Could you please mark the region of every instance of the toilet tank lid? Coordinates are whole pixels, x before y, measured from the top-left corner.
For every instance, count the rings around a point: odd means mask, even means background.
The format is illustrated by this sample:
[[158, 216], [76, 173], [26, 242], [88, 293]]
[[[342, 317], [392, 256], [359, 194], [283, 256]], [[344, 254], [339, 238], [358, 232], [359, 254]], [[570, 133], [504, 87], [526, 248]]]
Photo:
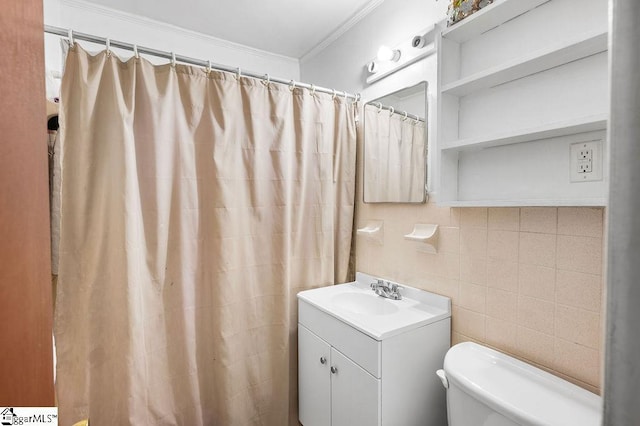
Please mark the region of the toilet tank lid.
[[471, 342], [465, 342], [454, 346], [446, 354], [444, 364], [445, 373], [450, 384], [455, 384], [473, 397], [505, 416], [519, 423], [534, 425], [601, 425], [601, 397], [537, 368], [499, 352]]

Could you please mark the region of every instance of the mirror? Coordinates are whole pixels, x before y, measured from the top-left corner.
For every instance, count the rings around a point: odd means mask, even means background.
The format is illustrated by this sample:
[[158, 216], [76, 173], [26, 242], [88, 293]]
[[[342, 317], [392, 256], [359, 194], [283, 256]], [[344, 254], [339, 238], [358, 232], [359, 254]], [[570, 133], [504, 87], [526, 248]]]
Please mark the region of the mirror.
[[427, 201], [427, 190], [426, 186], [428, 141], [427, 134], [427, 82], [422, 82], [414, 86], [411, 86], [366, 103], [364, 107], [364, 203], [423, 203]]

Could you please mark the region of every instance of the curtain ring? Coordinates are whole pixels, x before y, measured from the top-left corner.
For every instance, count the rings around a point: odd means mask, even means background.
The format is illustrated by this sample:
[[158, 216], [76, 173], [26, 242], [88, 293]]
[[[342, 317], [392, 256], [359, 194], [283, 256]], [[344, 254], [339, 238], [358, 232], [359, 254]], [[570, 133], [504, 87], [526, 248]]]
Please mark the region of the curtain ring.
[[379, 114], [380, 112], [381, 114], [382, 108], [383, 107], [381, 102], [378, 102], [378, 109], [377, 113]]
[[241, 79], [242, 75], [242, 71], [240, 67], [237, 67], [236, 73], [236, 77], [238, 81]]
[[405, 110], [403, 113], [404, 117], [403, 117], [402, 121], [406, 121], [408, 118], [408, 114]]
[[170, 64], [172, 68], [175, 68], [176, 64], [176, 56], [174, 52], [171, 52], [171, 60]]
[[348, 98], [348, 94], [345, 90], [344, 92], [344, 101], [347, 102]]
[[332, 89], [332, 100], [336, 100], [335, 99], [337, 95], [337, 91], [334, 89]]
[[311, 83], [310, 88], [311, 92], [311, 96], [315, 96], [316, 89], [313, 83], [312, 85]]
[[295, 92], [294, 91], [296, 87], [296, 83], [293, 79], [292, 81], [291, 79], [289, 88], [291, 92]]
[[356, 95], [355, 102], [359, 102], [361, 99], [361, 93], [357, 93]]
[[205, 69], [205, 71], [207, 76], [211, 73], [212, 69], [212, 64], [211, 60], [207, 60], [207, 65]]
[[134, 44], [133, 47], [134, 55], [136, 59], [139, 59], [140, 57], [137, 44]]
[[111, 56], [111, 49], [110, 44], [111, 46], [110, 38], [106, 38], [105, 44], [106, 46], [106, 50], [107, 56]]
[[395, 112], [395, 111], [394, 107], [390, 107], [389, 110], [390, 111], [389, 114], [390, 118]]
[[270, 86], [270, 76], [267, 72], [264, 77], [263, 80], [263, 84], [268, 87]]
[[417, 116], [414, 121], [414, 125], [417, 125], [418, 124], [420, 120], [419, 120]]
[[75, 43], [73, 34], [73, 30], [71, 29], [68, 30], [68, 36], [71, 49], [72, 48], [74, 47]]

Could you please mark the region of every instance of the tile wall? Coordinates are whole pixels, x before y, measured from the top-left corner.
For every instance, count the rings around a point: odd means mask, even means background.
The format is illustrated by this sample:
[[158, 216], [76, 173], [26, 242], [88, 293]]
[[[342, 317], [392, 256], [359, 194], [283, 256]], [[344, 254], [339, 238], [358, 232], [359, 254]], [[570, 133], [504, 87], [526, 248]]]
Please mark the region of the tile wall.
[[[594, 392], [599, 392], [601, 380], [603, 297], [603, 208], [546, 207], [542, 208], [451, 208], [437, 207], [432, 202], [425, 205], [391, 204], [363, 204], [360, 197], [357, 212], [357, 226], [362, 227], [370, 220], [384, 220], [384, 240], [382, 244], [356, 238], [356, 266], [357, 270], [451, 297], [453, 306], [452, 343], [475, 341], [495, 348], [532, 363]], [[434, 223], [440, 225], [439, 251], [436, 255], [419, 251], [419, 244], [404, 239], [403, 235], [411, 232], [414, 223]]]

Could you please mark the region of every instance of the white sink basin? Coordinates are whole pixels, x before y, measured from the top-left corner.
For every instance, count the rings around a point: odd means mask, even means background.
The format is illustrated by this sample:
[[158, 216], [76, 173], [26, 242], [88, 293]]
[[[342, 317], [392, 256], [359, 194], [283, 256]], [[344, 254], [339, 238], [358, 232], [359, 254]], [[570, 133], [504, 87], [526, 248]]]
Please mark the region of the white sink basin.
[[307, 303], [352, 326], [377, 340], [382, 340], [409, 330], [447, 318], [451, 316], [450, 299], [445, 297], [403, 285], [404, 289], [400, 290], [402, 300], [395, 300], [384, 298], [375, 294], [370, 287], [370, 282], [375, 282], [377, 278], [357, 272], [356, 281], [349, 283], [319, 288], [298, 293], [298, 297], [301, 302]]
[[379, 296], [372, 292], [369, 294], [358, 292], [348, 292], [334, 295], [331, 300], [334, 305], [345, 310], [359, 314], [374, 315], [387, 315], [397, 313], [399, 309], [397, 305], [390, 301]]

